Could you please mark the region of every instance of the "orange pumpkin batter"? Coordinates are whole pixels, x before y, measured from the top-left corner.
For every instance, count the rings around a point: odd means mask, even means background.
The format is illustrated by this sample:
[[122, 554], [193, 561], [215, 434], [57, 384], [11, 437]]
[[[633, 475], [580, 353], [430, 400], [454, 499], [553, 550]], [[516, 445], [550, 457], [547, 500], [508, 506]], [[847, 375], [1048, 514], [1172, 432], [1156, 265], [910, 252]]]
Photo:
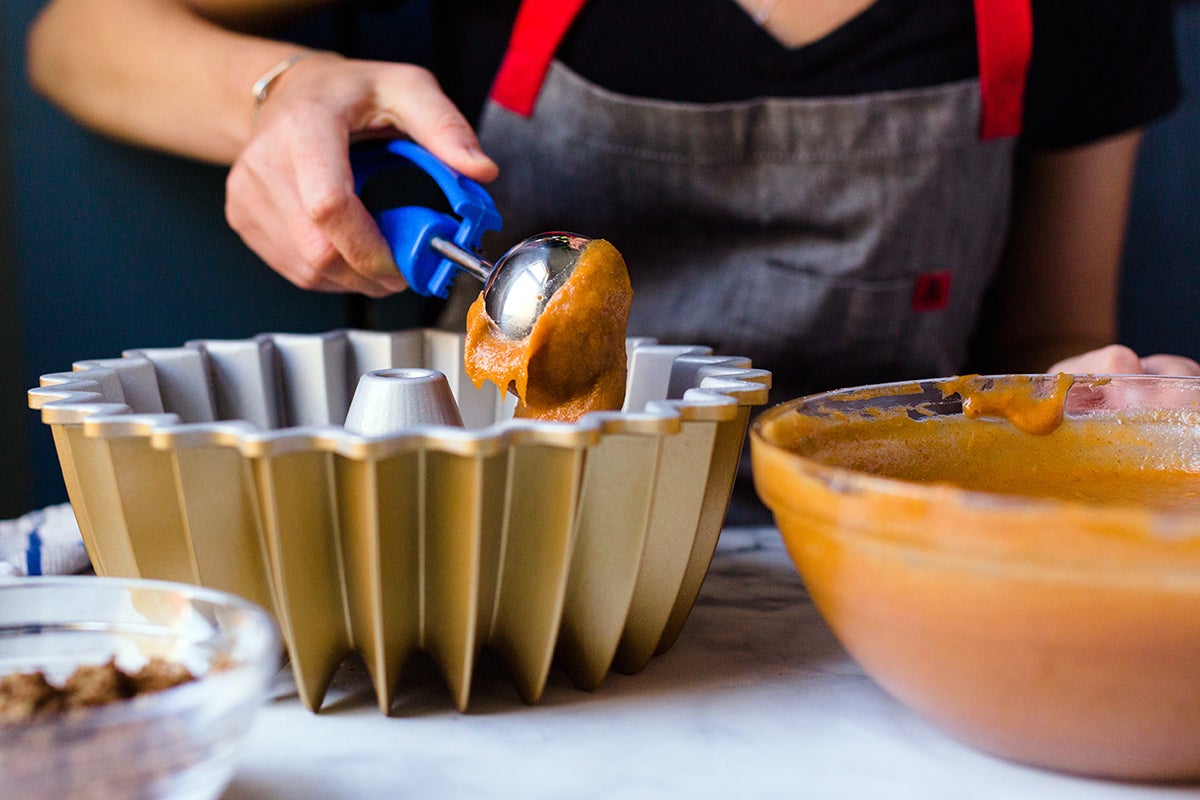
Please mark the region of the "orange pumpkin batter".
[[484, 308], [482, 293], [468, 310], [465, 361], [466, 374], [478, 388], [487, 380], [519, 397], [516, 417], [572, 422], [593, 410], [619, 410], [624, 400], [626, 376], [625, 336], [632, 291], [625, 263], [619, 252], [609, 242], [596, 238], [585, 247], [569, 280], [553, 294], [529, 335], [519, 341], [502, 338]]
[[1200, 467], [1194, 447], [1169, 446], [1171, 441], [1191, 442], [1200, 419], [1200, 413], [1193, 409], [1110, 412], [1064, 418], [1064, 404], [1072, 377], [1062, 374], [1045, 393], [1037, 391], [1029, 378], [1017, 376], [984, 391], [972, 387], [972, 376], [946, 381], [940, 387], [945, 394], [960, 393], [963, 398], [963, 415], [912, 418], [901, 410], [867, 415], [788, 415], [768, 422], [767, 437], [792, 451], [824, 464], [902, 480], [951, 485], [970, 490], [1200, 514]]
[[1041, 435], [1052, 433], [1062, 423], [1066, 396], [1073, 382], [1072, 376], [1061, 373], [1055, 378], [1050, 395], [1037, 394], [1032, 378], [1025, 376], [1013, 376], [1008, 383], [993, 387], [987, 391], [980, 391], [974, 388], [972, 383], [974, 375], [945, 381], [942, 388], [945, 394], [959, 393], [963, 399], [963, 415], [970, 419], [992, 416], [1004, 418], [1020, 430], [1029, 433]]

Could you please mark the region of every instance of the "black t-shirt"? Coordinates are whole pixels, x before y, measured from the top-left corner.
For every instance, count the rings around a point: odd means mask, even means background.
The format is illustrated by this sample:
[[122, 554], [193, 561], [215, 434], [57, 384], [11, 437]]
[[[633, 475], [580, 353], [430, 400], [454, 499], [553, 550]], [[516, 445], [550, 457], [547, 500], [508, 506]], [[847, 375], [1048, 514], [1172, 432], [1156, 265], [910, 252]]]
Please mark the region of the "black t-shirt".
[[[556, 55], [585, 78], [612, 91], [642, 97], [693, 102], [719, 102], [769, 96], [788, 97], [844, 95], [941, 84], [978, 75], [973, 4], [967, 0], [881, 0], [820, 41], [799, 48], [787, 49], [761, 28], [732, 0], [593, 0], [585, 6]], [[1034, 44], [1025, 97], [1024, 142], [1033, 147], [1064, 147], [1083, 144], [1144, 124], [1168, 112], [1178, 98], [1169, 0], [1033, 0]], [[477, 117], [506, 46], [518, 5], [517, 0], [442, 0], [433, 4], [437, 34], [436, 68], [445, 87], [473, 120]]]

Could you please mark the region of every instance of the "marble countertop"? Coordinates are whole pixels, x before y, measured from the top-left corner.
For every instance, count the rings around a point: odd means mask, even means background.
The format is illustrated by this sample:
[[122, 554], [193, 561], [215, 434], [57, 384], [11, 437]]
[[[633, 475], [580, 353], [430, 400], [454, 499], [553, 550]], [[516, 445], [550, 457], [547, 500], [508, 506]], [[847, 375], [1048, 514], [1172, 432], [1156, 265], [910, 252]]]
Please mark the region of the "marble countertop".
[[1149, 786], [1104, 782], [1027, 768], [976, 752], [940, 733], [879, 689], [840, 647], [810, 603], [774, 529], [725, 530], [695, 608], [675, 645], [635, 676], [612, 673], [595, 692], [582, 692], [555, 673], [540, 704], [525, 706], [499, 668], [484, 661], [475, 675], [469, 712], [458, 714], [434, 670], [419, 663], [405, 676], [391, 717], [379, 713], [362, 667], [346, 664], [319, 715], [304, 710], [284, 676], [273, 699], [257, 718], [224, 800], [365, 800], [403, 798], [906, 798], [1200, 798], [1200, 786]]

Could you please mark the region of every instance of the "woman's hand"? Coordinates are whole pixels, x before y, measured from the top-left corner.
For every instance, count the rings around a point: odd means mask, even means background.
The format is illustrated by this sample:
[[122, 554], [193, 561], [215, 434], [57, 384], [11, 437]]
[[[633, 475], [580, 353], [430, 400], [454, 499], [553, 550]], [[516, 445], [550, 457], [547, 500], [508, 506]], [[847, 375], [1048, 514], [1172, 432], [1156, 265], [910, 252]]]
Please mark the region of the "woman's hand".
[[1141, 357], [1131, 349], [1122, 345], [1112, 345], [1062, 360], [1050, 367], [1049, 373], [1063, 372], [1077, 374], [1144, 374], [1182, 376], [1200, 376], [1200, 363], [1183, 356], [1160, 354]]
[[414, 65], [352, 60], [321, 53], [305, 58], [284, 72], [272, 85], [250, 137], [233, 164], [227, 180], [226, 215], [230, 225], [267, 264], [300, 288], [331, 292], [355, 292], [377, 298], [401, 291], [407, 286], [394, 261], [390, 248], [355, 192], [348, 152], [351, 141], [382, 136], [407, 135], [457, 171], [484, 183], [495, 178], [498, 168], [482, 151], [467, 120], [441, 90], [431, 73]]

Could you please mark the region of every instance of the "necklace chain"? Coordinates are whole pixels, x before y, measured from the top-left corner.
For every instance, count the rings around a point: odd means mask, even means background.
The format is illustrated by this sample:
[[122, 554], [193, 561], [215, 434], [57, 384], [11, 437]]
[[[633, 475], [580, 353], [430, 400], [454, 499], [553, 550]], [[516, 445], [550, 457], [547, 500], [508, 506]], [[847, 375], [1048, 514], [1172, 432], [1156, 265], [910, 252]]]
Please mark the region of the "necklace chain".
[[759, 26], [763, 26], [767, 23], [780, 1], [781, 0], [765, 0], [753, 15], [754, 20]]

